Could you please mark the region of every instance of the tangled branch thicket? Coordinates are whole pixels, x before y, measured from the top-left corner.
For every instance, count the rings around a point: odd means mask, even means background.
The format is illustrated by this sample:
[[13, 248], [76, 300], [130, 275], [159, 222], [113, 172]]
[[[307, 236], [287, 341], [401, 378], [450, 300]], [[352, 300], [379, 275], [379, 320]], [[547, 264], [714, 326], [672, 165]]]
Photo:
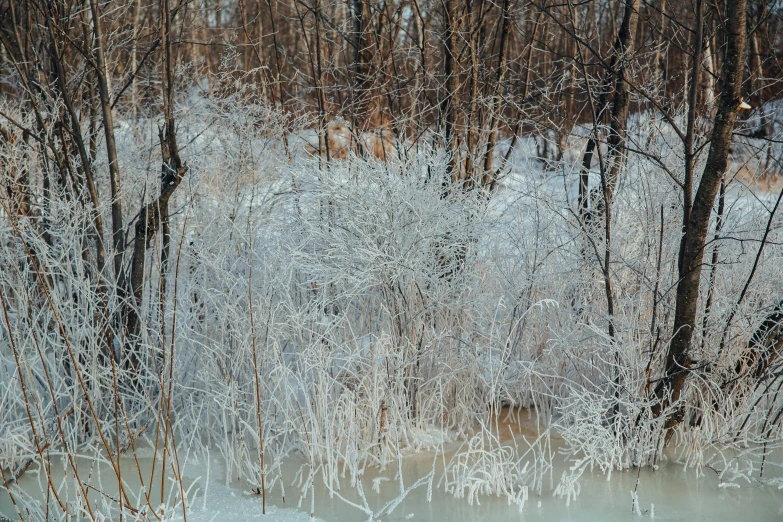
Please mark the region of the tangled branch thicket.
[[[169, 520], [187, 516], [196, 492], [185, 470], [219, 453], [226, 477], [263, 496], [274, 489], [314, 508], [316, 483], [374, 519], [387, 515], [415, 487], [439, 488], [471, 503], [486, 494], [502, 495], [521, 508], [551, 482], [554, 494], [571, 502], [585, 470], [619, 471], [675, 459], [688, 467], [717, 469], [724, 482], [750, 480], [781, 487], [783, 344], [781, 136], [776, 26], [781, 15], [763, 2], [721, 1], [743, 24], [698, 0], [684, 7], [625, 0], [623, 9], [596, 1], [574, 4], [461, 2], [260, 2], [213, 5], [118, 3], [116, 10], [99, 1], [38, 3], [0, 1], [0, 412], [0, 492], [21, 520]], [[398, 473], [399, 496], [375, 511], [364, 494], [364, 471], [400, 468], [404, 455], [427, 450], [444, 459], [456, 440], [464, 443], [448, 462], [406, 486]], [[539, 432], [530, 440], [504, 440], [500, 428], [503, 415], [535, 417]], [[570, 470], [554, 478], [554, 461], [566, 459]], [[292, 461], [300, 465], [292, 483], [284, 471]], [[746, 13], [755, 19], [756, 32], [746, 35]], [[35, 474], [42, 491], [23, 486]], [[152, 454], [150, 471], [139, 462]]]
[[[146, 269], [142, 337], [132, 344], [142, 367], [128, 365], [130, 340], [116, 339], [114, 353], [101, 353], [103, 327], [122, 307], [121, 292], [94, 272], [86, 240], [91, 233], [89, 209], [65, 198], [51, 197], [38, 216], [23, 219], [8, 212], [11, 201], [4, 197], [2, 258], [3, 330], [2, 453], [5, 480], [25, 519], [55, 508], [62, 484], [52, 483], [48, 504], [13, 483], [11, 476], [34, 460], [89, 455], [116, 465], [120, 451], [135, 451], [147, 440], [183, 467], [185, 456], [216, 448], [227, 462], [227, 476], [241, 476], [251, 488], [275, 487], [282, 459], [299, 455], [308, 463], [301, 494], [318, 479], [337, 489], [346, 469], [355, 484], [366, 467], [394, 465], [399, 452], [442, 448], [446, 441], [480, 434], [463, 458], [495, 459], [488, 469], [456, 462], [446, 474], [454, 492], [504, 493], [524, 504], [528, 486], [541, 493], [543, 464], [531, 475], [513, 450], [491, 442], [492, 425], [475, 431], [505, 404], [528, 407], [563, 438], [563, 446], [581, 468], [595, 464], [606, 472], [651, 464], [662, 458], [663, 418], [650, 415], [650, 389], [658, 375], [671, 316], [678, 240], [677, 201], [658, 167], [643, 158], [631, 158], [618, 192], [613, 243], [616, 314], [608, 318], [593, 246], [601, 239], [586, 235], [570, 200], [577, 180], [567, 172], [543, 171], [525, 163], [523, 150], [503, 189], [489, 201], [479, 192], [441, 185], [447, 157], [435, 148], [424, 149], [407, 162], [350, 159], [318, 169], [318, 159], [301, 155], [289, 163], [278, 139], [284, 118], [267, 106], [246, 105], [238, 97], [215, 100], [191, 98], [181, 107], [180, 136], [188, 142], [188, 180], [172, 206], [172, 268], [167, 302], [160, 304], [160, 247], [153, 246]], [[697, 337], [699, 367], [681, 400], [687, 420], [676, 432], [685, 464], [700, 468], [719, 459], [747, 463], [741, 474], [757, 474], [762, 456], [780, 445], [780, 369], [773, 363], [760, 380], [732, 373], [752, 334], [775, 306], [780, 256], [775, 223], [745, 300], [736, 306], [775, 201], [734, 183], [726, 192], [717, 278], [707, 280], [713, 305]], [[155, 121], [144, 122], [140, 140], [124, 127], [118, 140], [123, 168], [142, 170], [160, 160], [151, 146]], [[35, 174], [40, 168], [22, 140], [4, 150], [4, 160]], [[632, 124], [632, 138], [666, 148], [666, 133], [643, 118]], [[127, 514], [143, 518], [159, 506], [141, 494], [142, 507], [126, 500]], [[79, 494], [60, 513], [95, 510]], [[49, 242], [40, 236], [36, 222], [49, 218]], [[615, 323], [616, 337], [606, 335], [607, 321]], [[559, 488], [574, 487], [565, 475]], [[676, 163], [676, 151], [661, 155]], [[182, 502], [180, 491], [167, 502]]]

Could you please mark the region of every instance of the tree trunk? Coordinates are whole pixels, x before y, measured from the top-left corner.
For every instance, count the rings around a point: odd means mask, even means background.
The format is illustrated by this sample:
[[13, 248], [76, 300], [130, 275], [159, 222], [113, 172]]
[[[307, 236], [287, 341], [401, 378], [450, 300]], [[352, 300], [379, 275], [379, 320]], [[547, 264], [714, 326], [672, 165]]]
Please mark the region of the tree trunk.
[[[161, 192], [158, 198], [145, 206], [141, 211], [135, 226], [135, 232], [128, 292], [132, 298], [125, 317], [127, 334], [133, 343], [138, 336], [140, 328], [138, 312], [142, 302], [146, 250], [158, 231], [162, 228], [163, 242], [161, 268], [161, 301], [165, 301], [165, 280], [170, 238], [168, 228], [168, 203], [172, 195], [182, 180], [187, 169], [181, 161], [176, 137], [176, 129], [173, 113], [173, 75], [171, 31], [171, 11], [167, 0], [163, 0], [161, 17], [162, 47], [164, 51], [163, 70], [163, 90], [164, 126], [159, 135], [162, 157]], [[130, 356], [127, 361], [134, 370], [138, 370], [141, 361], [135, 347], [131, 347]]]
[[610, 131], [607, 141], [609, 150], [608, 165], [605, 192], [605, 202], [609, 207], [616, 187], [620, 168], [623, 161], [630, 99], [626, 77], [629, 64], [634, 51], [634, 39], [637, 29], [640, 0], [626, 0], [623, 20], [618, 35], [615, 47], [616, 65], [614, 92], [612, 107]]
[[[580, 179], [579, 205], [580, 213], [586, 222], [592, 217], [600, 220], [605, 211], [605, 206], [610, 206], [622, 162], [630, 100], [626, 77], [629, 61], [633, 52], [640, 0], [626, 0], [623, 19], [614, 44], [609, 66], [606, 71], [599, 99], [598, 108], [595, 112], [594, 135], [589, 139], [583, 156]], [[605, 113], [610, 86], [614, 87], [613, 92], [609, 135], [607, 140], [609, 147], [609, 154], [606, 165], [601, 167], [602, 176], [606, 177], [603, 197], [597, 195], [595, 191], [590, 191], [589, 198], [596, 202], [596, 207], [588, 212], [588, 175], [598, 143], [597, 129]]]
[[511, 6], [510, 5], [510, 0], [504, 0], [502, 8], [502, 24], [497, 74], [496, 83], [494, 87], [494, 92], [489, 109], [490, 117], [489, 136], [484, 157], [484, 165], [482, 187], [486, 188], [492, 185], [492, 177], [495, 150], [498, 128], [498, 123], [500, 119], [502, 110], [501, 103], [501, 95], [503, 88], [507, 66], [506, 50], [508, 38]]
[[123, 225], [123, 217], [120, 190], [120, 178], [115, 140], [111, 96], [109, 86], [108, 71], [106, 65], [101, 20], [97, 5], [97, 0], [90, 0], [90, 5], [93, 21], [97, 67], [96, 73], [98, 81], [99, 92], [103, 114], [105, 135], [110, 175], [111, 204], [115, 278], [121, 280], [124, 248]]
[[[700, 279], [706, 239], [712, 210], [721, 180], [726, 170], [733, 129], [741, 101], [741, 88], [747, 51], [746, 16], [746, 0], [727, 0], [726, 23], [727, 48], [723, 65], [720, 96], [707, 160], [685, 228], [681, 248], [679, 281], [677, 287], [673, 335], [667, 355], [665, 373], [655, 391], [658, 402], [653, 409], [653, 414], [658, 417], [673, 403], [678, 401], [685, 385], [692, 361], [690, 353], [696, 318]], [[683, 416], [681, 409], [670, 414], [665, 423], [667, 442]]]
[[457, 0], [446, 0], [444, 7], [445, 11], [444, 16], [444, 65], [445, 89], [440, 105], [444, 126], [444, 140], [449, 159], [447, 171], [447, 177], [453, 182], [456, 175], [458, 141], [456, 134], [456, 100], [459, 80], [456, 61], [458, 53], [458, 42], [457, 27], [458, 5]]
[[685, 251], [683, 247], [687, 235], [685, 229], [689, 224], [693, 197], [693, 177], [695, 162], [694, 142], [695, 138], [697, 110], [699, 101], [699, 81], [703, 58], [703, 12], [704, 6], [702, 0], [696, 0], [696, 27], [693, 33], [693, 53], [691, 57], [691, 68], [690, 83], [688, 87], [688, 108], [684, 146], [684, 159], [685, 157], [683, 192], [683, 231], [678, 260], [678, 273], [683, 274], [683, 256]]
[[[666, 15], [666, 0], [661, 0], [658, 26], [657, 29], [658, 35], [654, 36], [655, 50], [652, 61], [653, 72], [652, 79], [655, 84], [655, 91], [662, 95], [665, 95], [666, 89], [666, 80], [662, 75], [663, 67], [661, 66], [662, 56], [662, 48], [664, 44], [667, 18]], [[656, 32], [656, 28], [653, 28], [653, 32]]]

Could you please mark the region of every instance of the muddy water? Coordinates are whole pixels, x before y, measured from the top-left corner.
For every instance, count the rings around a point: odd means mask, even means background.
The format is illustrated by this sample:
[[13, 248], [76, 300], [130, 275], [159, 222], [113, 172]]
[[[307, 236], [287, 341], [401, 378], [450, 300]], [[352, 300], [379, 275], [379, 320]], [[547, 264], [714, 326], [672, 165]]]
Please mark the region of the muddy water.
[[[117, 476], [111, 463], [101, 455], [85, 455], [73, 457], [73, 465], [63, 456], [53, 453], [48, 464], [51, 480], [58, 492], [56, 499], [47, 489], [47, 476], [43, 469], [35, 464], [10, 488], [18, 507], [24, 505], [24, 499], [45, 502], [48, 497], [54, 509], [58, 503], [65, 505], [74, 502], [81, 489], [86, 493], [94, 513], [107, 512], [118, 507], [120, 500]], [[161, 459], [154, 459], [152, 450], [141, 449], [134, 458], [131, 453], [120, 459], [119, 471], [124, 485], [123, 505], [138, 507], [148, 504], [157, 507], [163, 504], [171, 504], [171, 500], [178, 497], [179, 486], [169, 465], [165, 478], [161, 472]], [[8, 493], [0, 485], [0, 514], [15, 520], [17, 511]], [[186, 491], [194, 485], [194, 480], [183, 474], [182, 486]], [[25, 519], [31, 521], [46, 517], [43, 511], [44, 517], [33, 515]], [[83, 518], [89, 521], [89, 516], [83, 512]]]
[[[415, 489], [383, 520], [393, 521], [409, 519], [454, 522], [555, 521], [608, 522], [647, 519], [705, 522], [760, 522], [783, 521], [783, 490], [755, 483], [743, 484], [739, 487], [722, 487], [718, 474], [706, 469], [707, 476], [698, 477], [693, 469], [686, 470], [676, 463], [663, 463], [657, 471], [647, 469], [613, 473], [610, 481], [602, 473], [585, 471], [580, 480], [581, 493], [567, 504], [564, 498], [554, 497], [547, 477], [542, 497], [531, 492], [523, 511], [504, 498], [483, 495], [472, 505], [464, 498], [455, 498], [440, 487], [433, 490], [431, 501], [427, 502], [427, 484]], [[261, 519], [260, 497], [248, 493], [241, 483], [225, 485], [222, 480], [225, 475], [220, 462], [213, 458], [207, 470], [206, 462], [189, 464], [184, 473], [185, 488], [193, 486], [188, 521], [233, 521]], [[314, 485], [314, 516], [325, 521], [347, 522], [367, 520], [367, 515], [330, 494], [319, 476]], [[152, 481], [152, 505], [159, 505], [161, 480], [159, 466], [154, 480], [150, 481], [153, 456], [150, 452], [139, 457], [140, 477], [133, 458], [125, 458], [122, 462], [123, 475], [131, 499], [141, 500], [142, 481], [149, 487]], [[393, 462], [384, 473], [368, 469], [363, 479], [364, 490], [371, 509], [376, 510], [400, 494]], [[98, 465], [81, 458], [79, 465], [81, 478], [101, 488], [102, 494], [92, 490], [90, 494], [96, 506], [103, 502], [110, 506], [116, 499], [116, 482], [108, 464]], [[435, 485], [443, 473], [444, 457], [425, 452], [403, 458], [402, 478], [406, 488], [431, 471], [435, 461]], [[284, 502], [278, 484], [267, 493], [267, 503], [280, 508], [297, 508], [299, 499], [297, 488], [289, 486], [301, 463], [290, 461], [283, 468], [287, 497]], [[520, 432], [528, 437], [536, 434], [536, 427], [528, 421], [521, 424], [497, 422], [501, 440], [509, 441]], [[274, 521], [307, 520], [312, 507], [309, 496], [299, 506], [301, 514], [279, 511], [267, 518]], [[32, 496], [40, 495], [44, 479], [31, 469], [18, 483]], [[344, 479], [340, 493], [349, 501], [360, 503], [359, 497]], [[15, 513], [5, 493], [0, 491], [0, 512], [9, 517]], [[631, 494], [637, 483], [638, 476], [639, 515], [634, 510]], [[173, 498], [175, 483], [167, 476], [165, 497]], [[552, 477], [556, 484], [566, 467], [562, 463], [553, 470]], [[53, 470], [59, 469], [61, 480], [73, 480], [55, 460]], [[373, 478], [386, 477], [378, 492], [373, 490]], [[446, 461], [458, 450], [458, 444], [447, 447]], [[72, 485], [69, 494], [73, 500]]]
[[[426, 501], [426, 486], [413, 490], [386, 520], [401, 520], [411, 513], [415, 519], [454, 522], [485, 521], [489, 522], [514, 521], [531, 521], [552, 522], [556, 521], [605, 522], [637, 520], [654, 516], [656, 520], [728, 522], [766, 522], [783, 520], [783, 491], [763, 486], [744, 486], [739, 489], [719, 487], [719, 481], [715, 475], [697, 478], [693, 470], [684, 473], [679, 465], [664, 465], [656, 471], [642, 470], [639, 479], [638, 495], [641, 517], [635, 514], [630, 493], [634, 488], [637, 478], [636, 471], [613, 474], [610, 482], [600, 473], [585, 473], [581, 479], [581, 494], [567, 506], [564, 499], [555, 497], [546, 492], [540, 497], [532, 493], [522, 512], [514, 505], [509, 505], [505, 498], [480, 497], [480, 505], [469, 505], [465, 499], [456, 499], [440, 490], [434, 490], [431, 503]], [[329, 500], [329, 495], [325, 488], [316, 484], [315, 516], [327, 521], [346, 522], [366, 520], [366, 516], [338, 500]], [[420, 460], [403, 463], [403, 477], [409, 485], [418, 477], [429, 472], [431, 463]], [[389, 486], [376, 495], [368, 486], [366, 494], [372, 508], [377, 508], [397, 495], [398, 490]], [[276, 505], [284, 506], [278, 494], [272, 491], [267, 499]], [[355, 496], [346, 494], [350, 500], [356, 500]]]
[[[648, 519], [695, 522], [760, 522], [783, 521], [783, 489], [759, 484], [742, 484], [740, 488], [721, 486], [721, 481], [716, 473], [709, 469], [699, 477], [694, 469], [685, 470], [679, 463], [664, 463], [656, 470], [645, 468], [612, 473], [610, 481], [603, 473], [586, 471], [580, 479], [580, 495], [569, 503], [563, 498], [553, 496], [548, 476], [541, 496], [531, 492], [526, 504], [521, 511], [504, 497], [484, 496], [471, 506], [465, 498], [456, 498], [441, 488], [433, 490], [431, 501], [427, 502], [427, 484], [410, 492], [394, 511], [382, 520], [405, 520], [410, 514], [412, 519], [452, 522], [500, 522], [504, 521], [577, 522], [609, 522]], [[326, 521], [347, 522], [367, 520], [367, 516], [337, 498], [331, 498], [321, 479], [315, 482], [315, 516]], [[396, 469], [393, 464], [388, 471], [382, 474], [368, 470], [363, 482], [365, 494], [371, 508], [375, 511], [399, 494], [400, 488], [395, 482]], [[507, 442], [515, 436], [520, 448], [524, 445], [519, 435], [533, 440], [539, 432], [535, 422], [524, 416], [512, 421], [503, 412], [494, 428], [500, 439]], [[402, 467], [403, 482], [407, 488], [433, 469], [433, 454], [421, 453], [405, 458]], [[292, 500], [283, 503], [279, 490], [268, 492], [268, 501], [277, 506], [292, 506]], [[555, 486], [567, 467], [558, 456], [552, 475]], [[388, 479], [377, 494], [372, 488], [372, 479], [382, 475]], [[443, 473], [443, 458], [435, 458], [435, 484]], [[360, 503], [359, 497], [345, 487], [340, 493], [351, 502]], [[638, 513], [634, 506], [631, 493], [634, 489], [638, 496]], [[552, 444], [555, 451], [561, 441], [553, 434]], [[300, 507], [308, 512], [311, 504], [307, 498]], [[453, 445], [447, 452], [446, 460], [456, 450]]]
[[[724, 488], [715, 473], [698, 478], [694, 470], [683, 471], [682, 465], [664, 464], [658, 470], [644, 469], [638, 475], [638, 507], [641, 515], [636, 515], [631, 494], [637, 483], [637, 470], [613, 473], [609, 481], [604, 474], [586, 472], [580, 479], [581, 493], [567, 504], [565, 499], [553, 496], [546, 483], [542, 496], [531, 493], [525, 506], [521, 511], [504, 497], [482, 496], [471, 506], [465, 498], [456, 498], [440, 489], [433, 490], [431, 502], [427, 502], [426, 484], [412, 491], [385, 520], [402, 520], [413, 514], [413, 519], [454, 522], [487, 521], [529, 521], [552, 522], [556, 521], [603, 522], [627, 521], [651, 518], [659, 520], [721, 522], [760, 522], [783, 521], [783, 491], [773, 487], [751, 484], [736, 488]], [[326, 521], [347, 522], [367, 520], [367, 516], [336, 498], [331, 499], [323, 483], [316, 482], [314, 515]], [[391, 479], [376, 494], [371, 488], [372, 473], [365, 480], [365, 493], [372, 509], [376, 510], [399, 494], [393, 471], [383, 474]], [[432, 469], [432, 461], [418, 456], [403, 462], [403, 480], [407, 487]], [[291, 500], [284, 504], [278, 491], [270, 491], [267, 500], [277, 506], [292, 506]], [[358, 496], [344, 490], [340, 492], [349, 500], [359, 503]], [[555, 467], [554, 478], [555, 484], [565, 467]], [[309, 511], [309, 499], [302, 503], [302, 509]]]

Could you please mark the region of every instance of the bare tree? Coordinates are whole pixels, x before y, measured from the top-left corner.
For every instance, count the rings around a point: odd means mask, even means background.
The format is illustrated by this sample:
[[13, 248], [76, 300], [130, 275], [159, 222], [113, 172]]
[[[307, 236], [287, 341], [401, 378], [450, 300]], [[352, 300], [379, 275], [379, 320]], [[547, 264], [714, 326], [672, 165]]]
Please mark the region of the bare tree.
[[[654, 391], [659, 402], [652, 411], [657, 416], [668, 410], [668, 406], [679, 401], [692, 365], [691, 348], [696, 321], [700, 281], [705, 245], [713, 207], [721, 181], [726, 170], [735, 122], [742, 103], [741, 90], [747, 51], [746, 0], [728, 0], [726, 11], [726, 36], [727, 42], [721, 78], [721, 90], [706, 163], [692, 206], [688, 200], [685, 206], [688, 210], [680, 252], [679, 271], [672, 339], [667, 354], [664, 376]], [[666, 423], [667, 439], [673, 434], [673, 430], [683, 418], [682, 410], [679, 406], [673, 413], [669, 411]]]

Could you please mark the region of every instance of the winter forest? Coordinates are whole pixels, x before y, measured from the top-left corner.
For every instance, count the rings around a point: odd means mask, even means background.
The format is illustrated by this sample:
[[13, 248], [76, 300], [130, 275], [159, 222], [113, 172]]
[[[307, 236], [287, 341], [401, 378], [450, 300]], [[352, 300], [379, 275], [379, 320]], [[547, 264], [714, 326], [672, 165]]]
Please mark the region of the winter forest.
[[774, 0], [0, 0], [0, 521], [174, 521], [621, 520], [767, 521], [783, 519], [783, 44], [783, 4]]

